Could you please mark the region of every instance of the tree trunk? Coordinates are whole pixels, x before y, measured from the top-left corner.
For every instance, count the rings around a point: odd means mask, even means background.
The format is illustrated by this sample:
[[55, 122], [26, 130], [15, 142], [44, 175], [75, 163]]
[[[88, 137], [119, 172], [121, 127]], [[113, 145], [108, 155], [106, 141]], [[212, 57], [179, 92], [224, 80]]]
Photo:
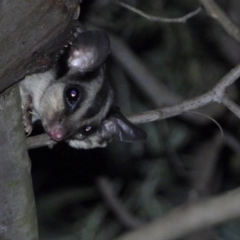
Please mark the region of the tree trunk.
[[28, 158], [25, 137], [22, 121], [22, 117], [20, 105], [20, 96], [18, 87], [15, 87], [10, 90], [5, 91], [5, 93], [0, 96], [0, 110], [1, 114], [0, 121], [0, 164], [1, 162], [0, 172], [0, 240], [15, 240], [17, 239], [32, 240], [38, 239], [36, 215], [35, 208], [30, 171], [30, 163]]
[[30, 167], [22, 121], [22, 116], [20, 104], [21, 101], [18, 86], [8, 88], [29, 73], [43, 71], [51, 67], [56, 60], [60, 49], [73, 37], [75, 29], [77, 25], [75, 19], [79, 0], [55, 0], [49, 1], [39, 0], [31, 1], [25, 0], [21, 1], [15, 0], [9, 1], [0, 1], [0, 92], [3, 92], [0, 96], [0, 185], [0, 240], [15, 240], [19, 239], [28, 240], [34, 240], [38, 239], [36, 214], [30, 170]]

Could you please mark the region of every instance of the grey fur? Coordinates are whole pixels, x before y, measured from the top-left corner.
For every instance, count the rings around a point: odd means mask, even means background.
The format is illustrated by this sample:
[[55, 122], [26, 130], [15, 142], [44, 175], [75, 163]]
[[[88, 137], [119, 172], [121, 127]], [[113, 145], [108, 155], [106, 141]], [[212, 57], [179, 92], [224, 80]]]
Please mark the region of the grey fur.
[[32, 124], [35, 120], [40, 119], [45, 130], [52, 138], [53, 140], [60, 141], [64, 140], [68, 142], [70, 146], [77, 148], [86, 148], [105, 147], [114, 135], [118, 135], [121, 141], [132, 141], [145, 138], [144, 134], [137, 134], [143, 131], [126, 120], [123, 115], [114, 116], [110, 114], [113, 103], [113, 92], [106, 80], [105, 73], [103, 65], [110, 51], [110, 44], [108, 36], [104, 33], [99, 31], [88, 31], [80, 34], [78, 39], [75, 44], [71, 47], [68, 62], [69, 69], [66, 75], [60, 78], [57, 77], [57, 72], [56, 68], [50, 70], [44, 73], [34, 74], [28, 76], [19, 84], [22, 101], [22, 105], [25, 128], [25, 131], [30, 135], [32, 128]]

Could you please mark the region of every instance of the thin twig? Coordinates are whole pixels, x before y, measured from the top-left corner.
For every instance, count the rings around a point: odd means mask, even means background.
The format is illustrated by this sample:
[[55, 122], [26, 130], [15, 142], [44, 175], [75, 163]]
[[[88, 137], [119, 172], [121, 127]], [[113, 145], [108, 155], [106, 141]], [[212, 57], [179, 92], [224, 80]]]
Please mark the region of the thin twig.
[[239, 217], [240, 213], [240, 189], [235, 189], [237, 190], [230, 191], [219, 196], [203, 201], [183, 207], [176, 208], [164, 217], [156, 219], [156, 220], [136, 230], [121, 236], [114, 240], [131, 240], [135, 239], [142, 240], [157, 240], [162, 239], [167, 240], [171, 240], [185, 236], [185, 235], [198, 230], [225, 222]]
[[[172, 106], [154, 110], [150, 111], [143, 112], [135, 115], [129, 116], [128, 117], [129, 120], [136, 124], [145, 123], [160, 120], [179, 115], [206, 105], [212, 102], [222, 103], [228, 108], [232, 111], [233, 108], [236, 109], [236, 107], [233, 102], [228, 101], [228, 105], [226, 102], [226, 98], [225, 91], [227, 87], [234, 83], [240, 76], [240, 64], [239, 64], [225, 75], [213, 89], [204, 94], [194, 98], [190, 99], [178, 104]], [[34, 139], [37, 137], [30, 137], [28, 140], [28, 147], [32, 141], [36, 141], [33, 145], [32, 143], [30, 147], [34, 148], [34, 144], [36, 144], [36, 147], [50, 144], [49, 143], [49, 137], [46, 142], [39, 142]]]
[[176, 18], [166, 18], [155, 16], [149, 15], [144, 12], [129, 5], [125, 3], [118, 1], [116, 1], [116, 3], [125, 8], [147, 19], [151, 21], [157, 22], [168, 23], [186, 23], [187, 20], [193, 17], [202, 11], [202, 8], [200, 7], [198, 8], [194, 11], [189, 13], [182, 17]]
[[206, 118], [212, 121], [219, 129], [222, 137], [224, 136], [224, 132], [220, 124], [221, 123], [219, 123], [213, 118], [201, 113], [194, 111], [189, 112], [192, 113], [197, 114]]

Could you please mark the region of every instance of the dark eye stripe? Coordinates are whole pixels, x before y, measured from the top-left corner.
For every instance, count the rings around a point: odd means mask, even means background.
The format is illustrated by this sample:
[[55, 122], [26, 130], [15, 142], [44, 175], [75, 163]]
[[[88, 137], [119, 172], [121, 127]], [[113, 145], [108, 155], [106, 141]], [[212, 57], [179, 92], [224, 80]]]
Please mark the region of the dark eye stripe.
[[103, 109], [107, 102], [109, 98], [109, 93], [110, 89], [108, 84], [105, 82], [104, 82], [99, 90], [96, 94], [95, 98], [93, 102], [91, 102], [91, 106], [89, 106], [89, 107], [85, 113], [82, 117], [84, 119], [88, 119], [93, 117], [99, 113]]

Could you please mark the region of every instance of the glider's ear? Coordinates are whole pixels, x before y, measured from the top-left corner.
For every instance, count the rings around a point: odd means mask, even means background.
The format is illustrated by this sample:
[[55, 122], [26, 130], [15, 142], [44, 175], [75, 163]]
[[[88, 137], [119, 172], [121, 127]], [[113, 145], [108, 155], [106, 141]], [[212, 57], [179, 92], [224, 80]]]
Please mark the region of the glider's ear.
[[70, 56], [68, 61], [68, 65], [72, 73], [73, 72], [79, 72], [83, 73], [95, 70], [105, 62], [109, 54], [110, 50], [110, 41], [108, 36], [104, 31], [90, 31], [82, 32], [72, 46], [70, 52]]
[[147, 135], [142, 129], [135, 125], [125, 118], [118, 108], [113, 108], [115, 109], [110, 110], [110, 113], [106, 120], [103, 122], [103, 126], [104, 130], [118, 137], [119, 140], [125, 142], [131, 142], [139, 140], [143, 140], [147, 138]]

